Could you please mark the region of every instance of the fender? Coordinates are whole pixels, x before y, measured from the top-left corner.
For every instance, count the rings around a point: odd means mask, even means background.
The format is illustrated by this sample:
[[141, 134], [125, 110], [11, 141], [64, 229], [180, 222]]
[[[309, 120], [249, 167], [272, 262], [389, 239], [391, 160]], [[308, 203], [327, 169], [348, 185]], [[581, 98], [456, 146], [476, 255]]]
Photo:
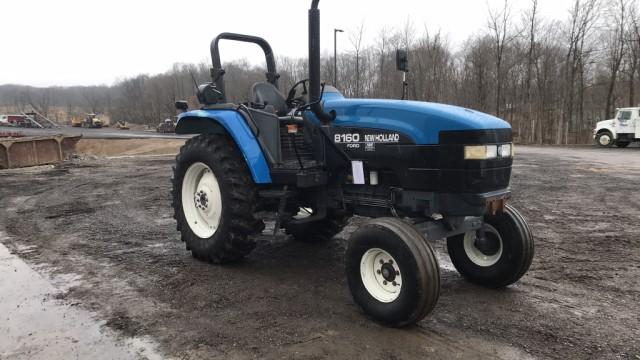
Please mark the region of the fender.
[[615, 128], [615, 119], [611, 119], [613, 120], [605, 120], [598, 122], [597, 121], [594, 137], [599, 133], [603, 131], [608, 131], [612, 133], [614, 141], [615, 140], [619, 137]]
[[243, 155], [249, 169], [256, 184], [267, 184], [272, 182], [269, 167], [265, 158], [262, 150], [256, 138], [242, 115], [234, 109], [216, 109], [214, 110], [197, 110], [186, 112], [180, 114], [176, 128], [176, 134], [227, 134], [231, 136]]

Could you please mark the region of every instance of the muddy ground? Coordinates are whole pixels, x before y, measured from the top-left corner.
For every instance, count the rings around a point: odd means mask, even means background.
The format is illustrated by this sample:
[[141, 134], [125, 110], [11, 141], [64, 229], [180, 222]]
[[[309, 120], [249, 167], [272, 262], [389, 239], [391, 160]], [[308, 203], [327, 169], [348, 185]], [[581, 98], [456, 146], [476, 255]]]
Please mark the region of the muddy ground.
[[352, 225], [331, 242], [313, 245], [296, 243], [284, 236], [260, 236], [258, 248], [243, 263], [222, 268], [194, 260], [180, 242], [171, 213], [169, 187], [172, 159], [166, 156], [79, 160], [54, 167], [0, 171], [0, 236], [0, 242], [50, 281], [64, 288], [55, 298], [42, 300], [87, 311], [109, 331], [122, 339], [145, 338], [155, 343], [162, 357], [184, 359], [209, 358], [375, 359], [466, 358], [640, 359], [640, 149], [550, 148], [518, 147], [512, 183], [515, 204], [530, 221], [536, 240], [536, 256], [528, 274], [517, 284], [503, 290], [489, 290], [465, 282], [451, 266], [442, 241], [435, 241], [443, 276], [441, 298], [433, 313], [418, 325], [401, 330], [384, 328], [367, 319], [351, 301], [343, 272], [343, 252]]
[[76, 146], [77, 153], [83, 156], [111, 157], [126, 156], [149, 155], [159, 155], [176, 154], [184, 143], [186, 139], [165, 139], [161, 140], [155, 139], [93, 139], [81, 138]]

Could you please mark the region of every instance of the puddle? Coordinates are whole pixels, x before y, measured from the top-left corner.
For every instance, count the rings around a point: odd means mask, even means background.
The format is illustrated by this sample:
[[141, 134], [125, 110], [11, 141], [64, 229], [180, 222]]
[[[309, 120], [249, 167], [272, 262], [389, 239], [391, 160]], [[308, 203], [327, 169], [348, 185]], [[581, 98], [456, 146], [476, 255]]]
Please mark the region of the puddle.
[[[45, 278], [31, 268], [22, 260], [9, 252], [5, 246], [0, 243], [0, 312], [3, 318], [0, 324], [0, 358], [45, 360], [56, 359], [162, 359], [153, 340], [149, 338], [123, 338], [112, 330], [105, 327], [103, 321], [97, 320], [95, 314], [77, 307], [73, 307], [55, 299], [53, 295], [59, 293], [80, 282], [81, 276], [76, 274], [57, 275], [50, 279]], [[0, 230], [0, 240], [8, 240], [7, 235]]]

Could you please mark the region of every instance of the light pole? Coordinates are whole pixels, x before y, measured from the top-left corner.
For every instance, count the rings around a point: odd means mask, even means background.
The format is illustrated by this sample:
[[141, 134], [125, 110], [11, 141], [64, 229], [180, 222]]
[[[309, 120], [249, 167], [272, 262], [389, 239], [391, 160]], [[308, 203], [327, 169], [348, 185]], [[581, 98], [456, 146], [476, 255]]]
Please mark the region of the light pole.
[[334, 80], [333, 84], [337, 89], [337, 33], [340, 32], [344, 32], [343, 30], [339, 29], [334, 29]]

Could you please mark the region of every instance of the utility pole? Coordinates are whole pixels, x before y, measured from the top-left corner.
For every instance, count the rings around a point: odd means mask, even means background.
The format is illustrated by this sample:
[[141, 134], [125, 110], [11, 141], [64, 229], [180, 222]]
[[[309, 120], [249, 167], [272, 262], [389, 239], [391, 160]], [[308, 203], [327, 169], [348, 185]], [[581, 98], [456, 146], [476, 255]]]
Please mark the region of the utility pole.
[[337, 33], [340, 32], [344, 32], [343, 30], [334, 28], [334, 79], [333, 86], [337, 88]]

